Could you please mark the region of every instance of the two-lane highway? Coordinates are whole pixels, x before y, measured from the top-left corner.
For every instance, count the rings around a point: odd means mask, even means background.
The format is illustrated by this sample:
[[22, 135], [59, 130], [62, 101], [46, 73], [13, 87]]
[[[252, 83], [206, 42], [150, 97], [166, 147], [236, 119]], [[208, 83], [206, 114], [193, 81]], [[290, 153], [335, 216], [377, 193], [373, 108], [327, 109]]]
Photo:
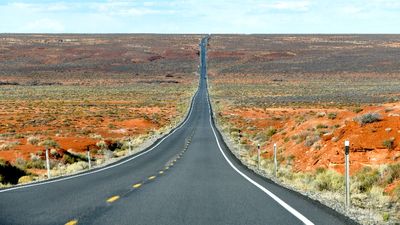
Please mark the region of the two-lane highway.
[[355, 223], [314, 201], [281, 187], [266, 179], [258, 176], [245, 168], [229, 151], [223, 142], [219, 133], [214, 126], [208, 97], [206, 55], [207, 37], [200, 44], [201, 73], [198, 91], [193, 100], [189, 115], [183, 124], [153, 146], [141, 153], [119, 163], [93, 172], [56, 180], [38, 185], [11, 189], [0, 190], [0, 224], [63, 224], [70, 222], [69, 224], [267, 224], [350, 224]]

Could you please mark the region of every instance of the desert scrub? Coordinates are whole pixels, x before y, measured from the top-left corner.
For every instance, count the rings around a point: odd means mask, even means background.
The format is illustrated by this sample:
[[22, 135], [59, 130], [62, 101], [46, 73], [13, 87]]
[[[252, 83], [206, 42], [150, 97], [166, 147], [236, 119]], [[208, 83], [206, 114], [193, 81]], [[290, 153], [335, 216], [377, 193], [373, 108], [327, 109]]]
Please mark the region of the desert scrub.
[[382, 179], [382, 184], [387, 185], [393, 183], [395, 180], [400, 179], [400, 163], [396, 163], [396, 164], [387, 165], [382, 171], [381, 173]]
[[305, 141], [304, 144], [306, 147], [310, 147], [314, 145], [314, 144], [320, 140], [320, 137], [317, 135], [313, 135], [315, 136], [307, 136]]
[[102, 140], [96, 143], [97, 148], [98, 147], [102, 150], [109, 148], [108, 147], [107, 143], [103, 140]]
[[354, 113], [358, 113], [364, 110], [360, 107], [357, 107], [352, 110]]
[[379, 170], [375, 169], [373, 169], [370, 167], [363, 167], [363, 168], [354, 175], [353, 174], [352, 181], [352, 188], [355, 192], [362, 193], [368, 192], [379, 180], [381, 175], [380, 176]]
[[316, 129], [324, 129], [328, 128], [328, 126], [323, 124], [318, 124], [316, 127]]
[[391, 139], [384, 140], [382, 143], [383, 146], [390, 150], [393, 150], [394, 148], [394, 141], [395, 139], [393, 138], [389, 138]]
[[330, 112], [332, 113], [328, 113], [327, 117], [329, 118], [327, 119], [333, 119], [331, 120], [336, 119], [337, 115], [337, 113], [335, 112]]
[[55, 141], [49, 138], [39, 143], [39, 146], [44, 146], [48, 148], [55, 148], [59, 147], [59, 144]]
[[314, 184], [315, 188], [319, 191], [325, 191], [342, 192], [344, 187], [344, 177], [335, 171], [322, 168], [318, 168], [316, 174], [316, 178], [315, 176]]
[[268, 138], [269, 136], [269, 138], [276, 134], [277, 133], [277, 129], [271, 126], [266, 130], [266, 134]]
[[306, 139], [309, 135], [309, 132], [305, 131], [300, 132], [299, 134], [292, 136], [292, 140], [295, 140], [296, 142], [296, 144], [302, 143], [302, 142], [306, 140]]
[[16, 141], [12, 142], [10, 142], [4, 143], [0, 145], [0, 150], [9, 150], [18, 145], [20, 145], [20, 142]]
[[27, 143], [31, 144], [32, 145], [38, 145], [40, 141], [40, 138], [36, 136], [31, 136], [27, 138]]
[[25, 170], [22, 169], [18, 167], [12, 165], [7, 161], [0, 159], [0, 183], [5, 184], [17, 184], [20, 177], [25, 176], [26, 174]]
[[26, 175], [27, 176], [23, 176], [18, 179], [18, 184], [28, 183], [33, 181], [34, 180], [32, 176]]
[[400, 183], [398, 184], [397, 185], [393, 190], [392, 192], [393, 200], [396, 201], [400, 201]]
[[86, 162], [80, 161], [75, 163], [74, 163], [67, 166], [66, 171], [67, 174], [72, 173], [73, 173], [84, 170], [88, 168], [88, 163]]
[[377, 122], [381, 120], [382, 118], [380, 114], [378, 113], [366, 113], [368, 114], [364, 114], [355, 118], [354, 121], [358, 122], [361, 125], [365, 125], [365, 124]]

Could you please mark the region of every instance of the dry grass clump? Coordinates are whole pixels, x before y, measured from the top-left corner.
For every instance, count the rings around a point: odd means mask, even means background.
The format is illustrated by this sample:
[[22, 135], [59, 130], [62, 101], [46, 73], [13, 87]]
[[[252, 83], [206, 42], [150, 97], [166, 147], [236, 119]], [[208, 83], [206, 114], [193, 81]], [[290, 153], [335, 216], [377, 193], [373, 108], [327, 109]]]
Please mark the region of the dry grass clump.
[[28, 183], [33, 181], [34, 180], [32, 176], [28, 175], [24, 176], [23, 176], [18, 179], [18, 184]]
[[343, 192], [344, 188], [344, 179], [343, 175], [340, 174], [335, 171], [322, 168], [317, 169], [317, 170], [315, 178], [313, 182], [315, 187], [318, 191], [326, 191], [339, 192]]
[[27, 143], [28, 143], [32, 145], [38, 145], [40, 141], [41, 141], [39, 137], [35, 136], [31, 136], [27, 138]]
[[14, 141], [12, 142], [7, 142], [0, 145], [0, 151], [3, 150], [9, 150], [16, 146], [22, 144], [18, 141]]
[[69, 173], [73, 173], [84, 170], [88, 168], [88, 163], [86, 162], [81, 161], [74, 163], [67, 166], [66, 169], [66, 173], [69, 174]]

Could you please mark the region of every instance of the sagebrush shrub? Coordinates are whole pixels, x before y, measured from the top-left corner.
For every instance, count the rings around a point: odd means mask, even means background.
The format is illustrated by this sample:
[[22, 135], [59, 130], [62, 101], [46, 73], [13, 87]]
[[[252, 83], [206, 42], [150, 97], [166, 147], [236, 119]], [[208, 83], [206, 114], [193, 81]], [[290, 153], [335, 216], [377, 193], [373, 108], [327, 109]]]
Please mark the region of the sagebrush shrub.
[[381, 120], [381, 115], [378, 113], [366, 113], [368, 114], [364, 114], [355, 118], [354, 120], [358, 122], [362, 125], [366, 125], [365, 124], [377, 122]]

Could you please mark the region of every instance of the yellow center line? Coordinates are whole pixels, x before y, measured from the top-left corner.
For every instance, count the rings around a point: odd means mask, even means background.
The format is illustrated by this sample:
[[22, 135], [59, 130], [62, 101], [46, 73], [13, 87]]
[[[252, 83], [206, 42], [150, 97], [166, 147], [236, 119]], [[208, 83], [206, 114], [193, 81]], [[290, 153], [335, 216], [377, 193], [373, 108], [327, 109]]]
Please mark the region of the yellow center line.
[[159, 171], [159, 174], [163, 174], [165, 172], [163, 171]]
[[74, 225], [78, 224], [78, 220], [72, 220], [68, 222], [64, 225]]
[[150, 176], [148, 179], [148, 180], [152, 180], [156, 178], [156, 176]]
[[166, 168], [165, 166], [165, 170], [168, 170], [169, 169], [168, 165]]
[[136, 183], [138, 184], [135, 184], [131, 187], [135, 188], [138, 188], [142, 186], [142, 183]]
[[119, 199], [121, 197], [117, 195], [112, 197], [111, 197], [108, 199], [107, 200], [108, 203], [111, 203]]

